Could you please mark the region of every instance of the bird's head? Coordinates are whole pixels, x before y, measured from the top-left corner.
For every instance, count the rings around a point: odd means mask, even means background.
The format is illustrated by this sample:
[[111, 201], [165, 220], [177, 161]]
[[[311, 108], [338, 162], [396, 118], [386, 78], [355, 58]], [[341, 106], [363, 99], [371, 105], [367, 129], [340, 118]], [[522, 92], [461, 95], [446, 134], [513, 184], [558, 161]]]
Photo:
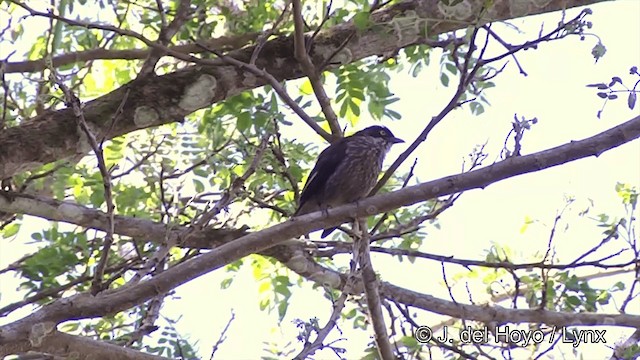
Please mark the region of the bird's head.
[[359, 131], [352, 135], [353, 137], [360, 136], [366, 136], [382, 140], [389, 146], [398, 143], [403, 143], [403, 140], [394, 136], [392, 132], [386, 127], [375, 125], [377, 126], [372, 126]]

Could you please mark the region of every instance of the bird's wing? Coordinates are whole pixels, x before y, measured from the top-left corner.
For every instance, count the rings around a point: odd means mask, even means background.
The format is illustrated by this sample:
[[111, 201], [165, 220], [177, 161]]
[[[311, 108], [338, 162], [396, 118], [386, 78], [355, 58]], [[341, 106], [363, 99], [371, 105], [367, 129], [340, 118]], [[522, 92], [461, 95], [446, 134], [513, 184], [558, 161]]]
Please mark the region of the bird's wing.
[[346, 144], [343, 138], [328, 147], [319, 155], [316, 163], [307, 180], [302, 192], [300, 199], [300, 209], [308, 201], [321, 192], [328, 179], [336, 170], [346, 154]]

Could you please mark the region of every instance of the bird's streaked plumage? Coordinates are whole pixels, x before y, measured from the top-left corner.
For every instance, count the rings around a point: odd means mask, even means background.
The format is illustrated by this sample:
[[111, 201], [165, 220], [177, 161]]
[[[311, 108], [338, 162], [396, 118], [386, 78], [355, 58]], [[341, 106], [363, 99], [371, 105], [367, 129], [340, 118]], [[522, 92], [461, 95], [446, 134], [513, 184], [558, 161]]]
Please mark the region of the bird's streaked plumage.
[[[319, 155], [316, 163], [308, 178], [301, 195], [299, 207], [293, 216], [302, 215], [357, 201], [367, 196], [375, 185], [380, 174], [385, 156], [393, 144], [403, 142], [403, 140], [396, 138], [390, 130], [383, 126], [372, 126], [357, 132], [351, 136], [340, 139], [329, 146]], [[324, 238], [336, 228], [325, 229], [322, 236]]]

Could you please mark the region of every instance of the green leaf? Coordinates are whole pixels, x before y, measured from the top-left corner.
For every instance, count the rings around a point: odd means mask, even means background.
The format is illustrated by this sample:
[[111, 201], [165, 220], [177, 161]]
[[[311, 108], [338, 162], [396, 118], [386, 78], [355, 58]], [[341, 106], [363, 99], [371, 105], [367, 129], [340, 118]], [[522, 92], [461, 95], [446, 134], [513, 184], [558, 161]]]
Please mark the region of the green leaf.
[[371, 23], [370, 16], [370, 12], [368, 11], [361, 11], [354, 15], [353, 20], [354, 26], [355, 24], [356, 29], [361, 30], [361, 31], [366, 29]]
[[270, 299], [266, 298], [268, 299], [262, 299], [259, 303], [259, 309], [263, 311], [270, 305]]
[[582, 304], [582, 301], [576, 296], [568, 296], [566, 300], [567, 303], [577, 307], [578, 306]]
[[279, 320], [282, 321], [286, 315], [288, 308], [288, 301], [281, 301], [278, 305], [278, 310]]
[[352, 309], [346, 313], [343, 314], [343, 315], [346, 319], [350, 319], [356, 316], [357, 312], [358, 311], [354, 308]]
[[311, 83], [309, 79], [306, 79], [299, 88], [300, 92], [305, 95], [312, 95], [313, 93], [313, 89]]
[[616, 283], [610, 288], [610, 292], [621, 291], [625, 290], [626, 287], [624, 283], [620, 281]]
[[2, 237], [6, 239], [11, 237], [17, 234], [20, 228], [20, 223], [11, 223], [4, 228]]
[[252, 121], [250, 112], [243, 112], [238, 115], [236, 124], [239, 131], [243, 132], [247, 130], [251, 125]]
[[199, 193], [200, 193], [204, 192], [205, 188], [203, 183], [199, 180], [197, 179], [193, 179], [193, 183], [195, 187], [196, 192]]
[[400, 342], [406, 346], [411, 349], [414, 349], [418, 347], [419, 345], [418, 341], [412, 336], [403, 336], [400, 340]]
[[411, 74], [414, 78], [418, 76], [421, 71], [423, 67], [423, 66], [422, 62], [419, 62], [415, 63], [411, 70]]
[[593, 48], [591, 52], [592, 56], [593, 56], [596, 62], [605, 55], [606, 51], [606, 47], [600, 42], [598, 42]]
[[97, 208], [99, 208], [104, 202], [104, 188], [101, 183], [100, 185], [96, 187], [94, 185], [94, 188], [90, 196], [90, 200], [91, 204]]
[[445, 73], [441, 73], [440, 80], [442, 84], [446, 87], [448, 87], [449, 83], [449, 78]]
[[360, 111], [359, 102], [353, 101], [349, 101], [349, 106], [352, 113], [357, 117], [361, 116], [360, 115]]
[[454, 63], [447, 62], [445, 65], [445, 67], [450, 73], [454, 75], [458, 74], [458, 69], [455, 65]]
[[339, 112], [339, 116], [341, 117], [345, 117], [348, 109], [349, 103], [349, 101], [344, 101], [340, 107]]
[[264, 293], [272, 290], [272, 286], [271, 282], [267, 281], [263, 281], [260, 285], [258, 291], [260, 293]]
[[233, 279], [234, 278], [230, 277], [223, 280], [222, 281], [220, 287], [221, 289], [225, 289], [229, 288], [233, 281]]
[[401, 115], [401, 114], [392, 110], [386, 109], [384, 114], [392, 119], [396, 120], [400, 120], [402, 116]]

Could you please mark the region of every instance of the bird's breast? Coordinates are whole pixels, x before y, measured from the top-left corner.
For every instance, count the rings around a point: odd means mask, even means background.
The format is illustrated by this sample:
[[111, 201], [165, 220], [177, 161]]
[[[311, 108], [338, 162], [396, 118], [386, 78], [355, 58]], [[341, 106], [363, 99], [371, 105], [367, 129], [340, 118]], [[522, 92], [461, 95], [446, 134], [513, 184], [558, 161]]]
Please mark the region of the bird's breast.
[[371, 142], [353, 142], [348, 145], [345, 153], [345, 157], [336, 171], [330, 178], [327, 184], [328, 202], [329, 206], [335, 206], [355, 201], [363, 198], [369, 193], [376, 183], [381, 170], [386, 152], [385, 147]]

